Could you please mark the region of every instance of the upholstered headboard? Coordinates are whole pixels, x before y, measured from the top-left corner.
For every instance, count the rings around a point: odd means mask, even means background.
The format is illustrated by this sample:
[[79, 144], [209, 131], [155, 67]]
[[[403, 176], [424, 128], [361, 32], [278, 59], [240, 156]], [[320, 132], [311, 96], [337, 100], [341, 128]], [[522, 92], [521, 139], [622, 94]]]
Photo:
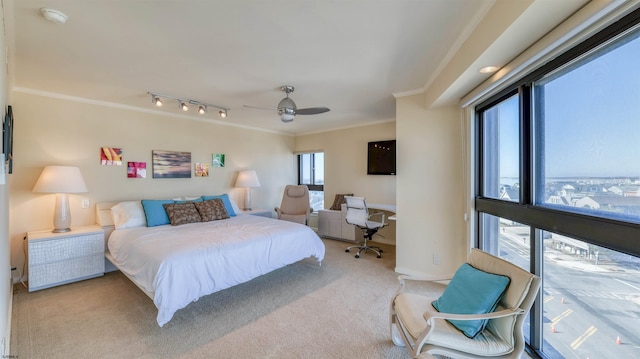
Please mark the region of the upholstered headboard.
[[109, 226], [113, 226], [114, 224], [111, 212], [111, 208], [115, 205], [119, 203], [119, 201], [110, 201], [106, 202], [98, 202], [96, 205], [96, 220], [97, 224], [103, 227]]

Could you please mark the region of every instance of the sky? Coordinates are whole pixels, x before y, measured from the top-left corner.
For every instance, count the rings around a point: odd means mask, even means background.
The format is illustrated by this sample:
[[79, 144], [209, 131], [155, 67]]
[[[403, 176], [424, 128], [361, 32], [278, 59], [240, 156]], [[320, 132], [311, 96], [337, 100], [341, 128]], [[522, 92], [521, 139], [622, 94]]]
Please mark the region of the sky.
[[[543, 80], [538, 84], [544, 88], [544, 100], [536, 99], [536, 113], [544, 113], [544, 137], [545, 169], [546, 177], [640, 177], [640, 68], [637, 63], [640, 56], [640, 33], [636, 33], [636, 38], [589, 62], [557, 77]], [[518, 120], [517, 95], [500, 105], [501, 177], [516, 177], [518, 173]]]

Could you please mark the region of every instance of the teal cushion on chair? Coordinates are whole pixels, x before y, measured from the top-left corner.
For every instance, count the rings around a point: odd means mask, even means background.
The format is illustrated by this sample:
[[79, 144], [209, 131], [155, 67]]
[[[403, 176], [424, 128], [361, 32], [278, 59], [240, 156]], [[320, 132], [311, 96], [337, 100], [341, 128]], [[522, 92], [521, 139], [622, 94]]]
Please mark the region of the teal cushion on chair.
[[[509, 277], [488, 273], [477, 269], [465, 262], [456, 272], [440, 298], [432, 302], [433, 307], [440, 312], [456, 314], [482, 314], [493, 312], [510, 282]], [[488, 320], [447, 320], [457, 328], [467, 337], [473, 338], [484, 329]]]

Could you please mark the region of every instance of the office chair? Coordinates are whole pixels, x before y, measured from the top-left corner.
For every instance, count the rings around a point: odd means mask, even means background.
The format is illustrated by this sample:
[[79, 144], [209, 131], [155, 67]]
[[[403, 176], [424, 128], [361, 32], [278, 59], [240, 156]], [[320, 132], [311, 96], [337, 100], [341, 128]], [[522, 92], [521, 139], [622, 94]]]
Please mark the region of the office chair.
[[[354, 258], [359, 258], [361, 252], [373, 251], [377, 254], [377, 258], [381, 258], [382, 249], [378, 247], [368, 245], [368, 241], [372, 239], [373, 235], [380, 229], [387, 225], [385, 222], [385, 215], [383, 212], [379, 212], [370, 214], [366, 205], [365, 198], [361, 197], [345, 196], [347, 210], [345, 219], [348, 224], [354, 225], [362, 230], [364, 235], [364, 243], [361, 245], [351, 246], [346, 248], [345, 252], [350, 252], [350, 250], [356, 248], [358, 251]], [[380, 216], [380, 221], [371, 221], [370, 218], [376, 216]]]

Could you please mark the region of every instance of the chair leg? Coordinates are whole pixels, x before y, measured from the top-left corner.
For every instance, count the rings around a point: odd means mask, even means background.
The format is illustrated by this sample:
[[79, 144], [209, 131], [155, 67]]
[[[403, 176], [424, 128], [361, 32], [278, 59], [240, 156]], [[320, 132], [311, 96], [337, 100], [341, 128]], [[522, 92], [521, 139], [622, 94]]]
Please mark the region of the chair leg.
[[380, 247], [374, 246], [368, 246], [368, 242], [377, 231], [378, 230], [366, 229], [362, 229], [365, 231], [364, 236], [364, 243], [361, 245], [351, 246], [346, 248], [345, 252], [350, 252], [351, 249], [359, 249], [354, 258], [360, 258], [360, 254], [364, 251], [364, 253], [371, 251], [377, 253], [377, 258], [381, 258], [382, 250]]

